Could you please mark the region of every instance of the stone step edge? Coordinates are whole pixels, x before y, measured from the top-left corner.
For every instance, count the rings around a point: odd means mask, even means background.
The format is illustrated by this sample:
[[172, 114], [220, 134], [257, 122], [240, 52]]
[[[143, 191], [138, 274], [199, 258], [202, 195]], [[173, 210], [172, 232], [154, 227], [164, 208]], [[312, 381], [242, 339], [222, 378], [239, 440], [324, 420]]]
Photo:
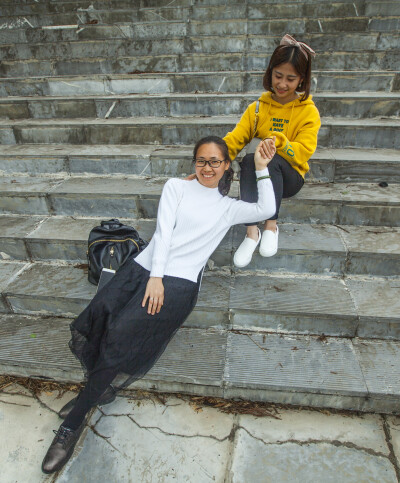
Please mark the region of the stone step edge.
[[[94, 144], [89, 146], [69, 144], [30, 144], [0, 145], [0, 157], [16, 157], [41, 158], [45, 159], [49, 157], [60, 156], [99, 157], [104, 156], [127, 157], [133, 160], [139, 157], [156, 159], [157, 157], [164, 158], [173, 156], [178, 159], [192, 157], [194, 145], [178, 145], [148, 144], [140, 145], [118, 144], [98, 145]], [[317, 148], [311, 160], [316, 159], [353, 162], [359, 156], [361, 160], [374, 161], [377, 159], [393, 162], [400, 162], [400, 150], [393, 149], [377, 148], [364, 149], [360, 148], [335, 148]], [[42, 154], [41, 150], [46, 151], [46, 154]]]
[[[227, 71], [222, 70], [220, 71], [193, 71], [171, 72], [165, 72], [147, 73], [147, 72], [131, 74], [119, 73], [100, 74], [100, 73], [86, 75], [80, 74], [31, 76], [23, 77], [6, 77], [0, 78], [0, 83], [9, 81], [22, 82], [33, 80], [51, 81], [52, 80], [59, 82], [65, 80], [89, 79], [92, 80], [128, 80], [159, 77], [176, 77], [180, 76], [185, 77], [218, 75], [242, 75], [240, 76], [262, 75], [265, 71], [250, 70], [242, 71], [237, 70]], [[356, 70], [352, 71], [344, 70], [329, 70], [313, 69], [312, 76], [323, 75], [339, 75], [352, 77], [356, 75], [364, 76], [366, 72], [365, 70]], [[376, 76], [383, 75], [395, 75], [400, 73], [396, 70], [375, 70], [368, 71], [368, 75]]]
[[[304, 348], [298, 346], [311, 341], [317, 347], [323, 358], [328, 347], [337, 344], [337, 360], [347, 359], [349, 349], [354, 355], [349, 362], [349, 369], [358, 375], [358, 389], [351, 390], [353, 374], [343, 375], [344, 382], [337, 375], [335, 364], [328, 368], [318, 367], [316, 376], [320, 376], [320, 387], [308, 387], [295, 382], [296, 374], [284, 377], [292, 380], [292, 386], [284, 381], [272, 384], [263, 378], [263, 370], [250, 382], [241, 382], [242, 370], [245, 371], [245, 364], [238, 368], [234, 352], [235, 346], [240, 347], [241, 339], [252, 338], [260, 336], [267, 338], [272, 336], [266, 333], [249, 333], [245, 331], [225, 331], [181, 328], [158, 362], [144, 378], [129, 387], [193, 394], [223, 397], [229, 399], [243, 398], [253, 400], [305, 406], [321, 407], [390, 413], [397, 412], [400, 399], [400, 394], [397, 388], [391, 392], [373, 390], [377, 383], [369, 366], [380, 365], [379, 356], [372, 357], [369, 361], [361, 355], [360, 348], [363, 344], [377, 352], [384, 353], [386, 346], [398, 348], [398, 344], [378, 340], [372, 341], [357, 338], [344, 340], [339, 338], [287, 335], [281, 337], [281, 344], [275, 344], [280, 349], [279, 354], [266, 368], [277, 371], [285, 357], [301, 361], [301, 357], [297, 357]], [[23, 342], [12, 340], [12, 330], [8, 329], [8, 334], [4, 329], [4, 321], [0, 320], [3, 331], [3, 341], [7, 341], [10, 348], [14, 342], [12, 359], [3, 349], [0, 353], [0, 369], [3, 374], [22, 376], [44, 377], [65, 382], [81, 382], [83, 378], [78, 361], [73, 361], [67, 345], [69, 338], [68, 331], [54, 333], [53, 339], [46, 344], [46, 325], [42, 323], [42, 334], [40, 330], [40, 325], [32, 326], [35, 331], [27, 341], [26, 346], [30, 343], [40, 342], [43, 334], [42, 354], [52, 343], [63, 360], [60, 364], [44, 360], [34, 360], [34, 356], [26, 356]], [[207, 361], [202, 363], [205, 341], [221, 350], [212, 359], [218, 359], [218, 368], [211, 374], [207, 373]], [[189, 347], [195, 359], [188, 370], [178, 361], [187, 359]], [[393, 386], [398, 386], [397, 374], [390, 378], [385, 377], [385, 382], [393, 381]], [[336, 379], [338, 384], [328, 387], [325, 382], [325, 378]], [[254, 346], [249, 354], [255, 354], [261, 347], [254, 341]], [[262, 370], [263, 361], [258, 358], [252, 369], [257, 368], [257, 361]], [[397, 366], [400, 366], [400, 357], [396, 354]], [[291, 347], [284, 347], [284, 342], [288, 342]], [[341, 382], [348, 388], [339, 388]], [[232, 369], [236, 370], [238, 374], [231, 374]], [[63, 319], [66, 326], [70, 320]], [[25, 358], [19, 356], [18, 352], [24, 354]], [[272, 358], [275, 353], [268, 351]], [[54, 338], [59, 339], [54, 344]], [[302, 361], [307, 363], [307, 357]]]
[[[54, 180], [53, 184], [44, 189], [29, 189], [29, 184], [21, 191], [0, 189], [0, 195], [5, 196], [25, 197], [27, 194], [35, 197], [72, 195], [81, 196], [82, 192], [69, 189], [68, 181], [91, 180], [99, 180], [99, 182], [105, 179], [148, 182], [149, 186], [153, 182], [152, 189], [154, 190], [128, 193], [124, 192], [117, 194], [114, 193], [116, 198], [130, 196], [145, 199], [159, 199], [163, 187], [165, 183], [169, 178], [164, 176], [156, 176], [152, 179], [145, 175], [122, 175], [110, 177], [108, 174], [93, 174], [89, 175], [69, 176], [64, 177], [59, 175], [51, 176], [31, 176], [27, 175], [19, 177], [21, 180], [46, 181]], [[309, 200], [313, 189], [319, 190], [325, 186], [337, 189], [337, 194], [347, 195], [351, 193], [354, 188], [354, 193], [358, 193], [360, 188], [370, 189], [376, 187], [376, 183], [321, 183], [317, 183], [310, 181], [307, 185], [307, 193], [303, 191], [297, 199], [302, 201]], [[400, 200], [394, 200], [387, 199], [374, 201], [370, 199], [359, 200], [339, 197], [326, 199], [328, 198], [313, 195], [315, 196], [310, 198], [315, 201], [319, 199], [327, 204], [332, 203], [339, 204], [344, 203], [360, 205], [368, 205], [397, 206], [400, 204]], [[91, 194], [101, 196], [110, 194], [106, 187], [104, 190], [85, 191], [85, 194]], [[15, 181], [12, 175], [0, 176], [0, 180], [10, 180], [10, 183], [18, 183], [18, 177]], [[232, 191], [229, 196], [236, 197], [236, 181], [232, 186]], [[62, 189], [64, 183], [67, 183], [66, 189]], [[381, 193], [385, 193], [384, 188], [382, 188]]]
[[[0, 225], [8, 220], [30, 220], [34, 224], [29, 228], [25, 228], [23, 233], [15, 233], [11, 236], [3, 233], [0, 234], [0, 242], [10, 239], [23, 242], [27, 247], [27, 253], [30, 258], [12, 259], [5, 257], [5, 254], [0, 254], [0, 264], [12, 261], [24, 263], [42, 263], [70, 265], [75, 265], [76, 261], [55, 258], [45, 259], [35, 257], [29, 249], [29, 244], [47, 241], [48, 243], [59, 242], [66, 244], [71, 243], [86, 247], [90, 226], [94, 227], [100, 224], [104, 217], [96, 216], [40, 215], [0, 214]], [[332, 253], [342, 254], [344, 259], [362, 255], [367, 256], [372, 254], [380, 257], [387, 256], [394, 259], [400, 258], [400, 253], [394, 253], [390, 251], [385, 251], [381, 248], [379, 252], [362, 250], [350, 246], [341, 233], [343, 231], [354, 236], [357, 232], [361, 234], [365, 232], [378, 235], [382, 234], [397, 233], [400, 237], [400, 228], [385, 226], [332, 225], [328, 224], [309, 224], [309, 228], [315, 228], [321, 231], [333, 229], [340, 239], [341, 243], [336, 250], [332, 248], [298, 247], [295, 242], [290, 248], [279, 247], [279, 256], [288, 253], [305, 254], [309, 252], [316, 255], [321, 254], [328, 256]], [[156, 220], [120, 217], [120, 221], [126, 225], [135, 227], [142, 226], [139, 230], [142, 237], [149, 240], [155, 228]], [[69, 229], [77, 227], [73, 237], [57, 236], [58, 231], [53, 234], [42, 235], [40, 230], [43, 225], [54, 220], [69, 225]], [[282, 233], [289, 232], [290, 228], [297, 230], [301, 224], [292, 222], [281, 222], [279, 225]], [[364, 277], [370, 275], [375, 278], [381, 275], [367, 273], [359, 276]], [[218, 250], [227, 251], [226, 247], [221, 243]], [[343, 276], [358, 276], [352, 273], [342, 273]], [[234, 248], [238, 245], [233, 239], [231, 244]], [[86, 262], [86, 255], [81, 260]], [[243, 273], [243, 270], [238, 270], [238, 273]], [[333, 276], [339, 276], [335, 272]], [[232, 226], [231, 231], [236, 229]], [[313, 271], [312, 275], [317, 275]], [[290, 273], [285, 271], [286, 275]]]
[[[244, 99], [248, 98], [250, 102], [254, 101], [260, 97], [262, 90], [257, 91], [239, 92], [223, 92], [213, 91], [192, 93], [188, 92], [181, 93], [177, 92], [153, 93], [134, 93], [118, 94], [114, 93], [108, 94], [78, 95], [70, 95], [66, 96], [58, 95], [32, 96], [14, 96], [0, 97], [0, 104], [48, 101], [69, 101], [102, 100], [106, 101], [125, 100], [182, 99], [186, 100], [211, 99]], [[395, 100], [400, 99], [400, 92], [383, 92], [379, 91], [373, 92], [361, 92], [319, 91], [317, 92], [311, 92], [313, 99], [352, 100]]]
[[[116, 125], [151, 125], [167, 126], [171, 123], [182, 125], [197, 125], [200, 121], [207, 124], [211, 124], [219, 125], [230, 124], [235, 125], [238, 121], [238, 116], [234, 115], [206, 116], [200, 115], [196, 116], [192, 116], [150, 117], [145, 116], [133, 118], [62, 118], [40, 119], [18, 119], [14, 120], [4, 119], [0, 119], [0, 128], [14, 128], [32, 126], [39, 127], [48, 127], [49, 123], [51, 127], [68, 126], [106, 126], [107, 124]], [[400, 118], [396, 116], [386, 117], [382, 116], [365, 119], [358, 119], [335, 117], [321, 117], [322, 126], [352, 126], [356, 125], [370, 127], [378, 126], [382, 127], [387, 126], [396, 127], [400, 126]]]

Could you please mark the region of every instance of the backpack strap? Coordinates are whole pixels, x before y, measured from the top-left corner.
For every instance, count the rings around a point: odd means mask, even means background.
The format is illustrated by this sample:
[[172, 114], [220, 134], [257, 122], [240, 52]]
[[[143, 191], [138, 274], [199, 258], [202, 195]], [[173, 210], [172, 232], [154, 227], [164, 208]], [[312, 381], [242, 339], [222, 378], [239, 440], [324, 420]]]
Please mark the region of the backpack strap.
[[256, 132], [258, 120], [258, 116], [259, 110], [260, 101], [258, 99], [256, 103], [255, 115], [253, 131], [253, 137], [254, 137]]

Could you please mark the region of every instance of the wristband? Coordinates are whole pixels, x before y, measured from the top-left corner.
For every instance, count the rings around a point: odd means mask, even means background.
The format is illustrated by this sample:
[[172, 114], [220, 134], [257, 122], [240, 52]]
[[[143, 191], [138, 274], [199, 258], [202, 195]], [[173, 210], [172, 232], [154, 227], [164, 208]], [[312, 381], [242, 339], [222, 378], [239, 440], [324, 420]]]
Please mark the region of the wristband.
[[256, 179], [257, 182], [261, 180], [271, 178], [271, 176], [269, 175], [264, 175], [266, 176], [262, 176], [257, 178]]

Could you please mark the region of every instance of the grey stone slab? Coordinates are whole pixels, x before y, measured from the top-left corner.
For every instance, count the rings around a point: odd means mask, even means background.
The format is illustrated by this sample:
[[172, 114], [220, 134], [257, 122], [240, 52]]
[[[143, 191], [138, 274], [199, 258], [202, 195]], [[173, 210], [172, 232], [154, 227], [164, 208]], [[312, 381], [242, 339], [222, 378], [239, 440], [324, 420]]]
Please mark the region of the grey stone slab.
[[[51, 125], [48, 120], [40, 119], [19, 120], [14, 122], [14, 130], [18, 143], [36, 143], [101, 144], [129, 144], [133, 143], [148, 144], [160, 143], [167, 144], [193, 144], [203, 130], [207, 134], [210, 130], [223, 136], [227, 131], [231, 130], [238, 120], [236, 116], [192, 117], [146, 117], [107, 119], [91, 119], [87, 120], [78, 118], [67, 120], [53, 119]], [[321, 147], [366, 147], [393, 149], [397, 144], [399, 122], [395, 119], [391, 120], [361, 119], [356, 121], [343, 118], [323, 118], [319, 139]], [[0, 121], [0, 126], [6, 127], [12, 121]], [[365, 134], [370, 132], [370, 138]]]
[[0, 216], [0, 258], [4, 260], [14, 259], [21, 260], [30, 258], [24, 240], [28, 234], [32, 232], [41, 222], [44, 218], [40, 216]]
[[347, 279], [345, 283], [350, 291], [359, 315], [360, 323], [357, 333], [360, 337], [394, 338], [398, 340], [400, 332], [399, 324], [400, 320], [400, 283], [398, 279], [381, 279], [377, 278], [372, 280], [367, 280]]
[[[82, 178], [72, 178], [61, 185], [49, 196], [55, 214], [76, 214], [96, 216], [126, 217], [135, 218], [145, 210], [145, 217], [154, 218], [159, 198], [165, 179], [156, 181], [152, 180], [121, 178], [116, 179], [110, 178], [93, 178], [89, 180]], [[142, 198], [139, 204], [138, 198]]]
[[[4, 287], [3, 291], [7, 300], [14, 312], [31, 314], [38, 313], [49, 315], [65, 316], [69, 317], [76, 316], [86, 307], [95, 294], [96, 287], [88, 282], [86, 267], [81, 265], [60, 265], [40, 263], [36, 263], [31, 265], [16, 279]], [[228, 310], [228, 304], [230, 281], [230, 277], [213, 273], [203, 277], [202, 286], [197, 305], [185, 324], [186, 327], [215, 328], [227, 327], [229, 323]], [[83, 243], [80, 245], [76, 244], [79, 250], [83, 248]]]
[[354, 336], [357, 325], [357, 314], [349, 292], [341, 279], [291, 275], [278, 277], [271, 274], [267, 275], [239, 275], [235, 277], [234, 285], [231, 291], [229, 305], [232, 312], [232, 323], [235, 328], [261, 329], [282, 332], [293, 331], [291, 332], [337, 335]]
[[[51, 95], [56, 96], [77, 95], [97, 95], [143, 93], [190, 92], [244, 92], [253, 91], [260, 92], [262, 88], [262, 72], [213, 72], [173, 72], [125, 75], [112, 73], [108, 76], [102, 75], [93, 75], [88, 78], [76, 76], [56, 77], [0, 79], [0, 89], [4, 96], [14, 96]], [[392, 84], [395, 78], [395, 73], [389, 72], [370, 71], [367, 76], [362, 72], [324, 72], [313, 70], [313, 92], [337, 91], [342, 92], [358, 92], [362, 91], [387, 92], [396, 90]]]
[[53, 476], [43, 474], [40, 467], [41, 461], [54, 436], [52, 429], [57, 428], [60, 423], [52, 407], [59, 407], [58, 402], [65, 404], [69, 398], [73, 397], [73, 393], [68, 392], [58, 400], [56, 391], [46, 399], [47, 407], [21, 386], [15, 385], [13, 391], [1, 392], [0, 412], [1, 426], [3, 434], [7, 434], [7, 444], [2, 444], [0, 448], [0, 457], [2, 461], [2, 481], [34, 481], [38, 483], [50, 482]]
[[400, 458], [400, 436], [399, 425], [400, 421], [398, 416], [390, 416], [386, 418], [386, 420], [389, 428], [390, 440], [393, 446], [393, 448], [397, 464], [399, 464]]
[[196, 306], [194, 310], [189, 316], [184, 326], [195, 327], [212, 327], [216, 328], [227, 327], [230, 323], [228, 308], [231, 279], [230, 275], [216, 274], [211, 272], [204, 275], [201, 284], [201, 288]]
[[[88, 481], [106, 479], [124, 481], [127, 475], [131, 481], [150, 481], [153, 477], [160, 481], [190, 481], [194, 482], [210, 480], [219, 482], [224, 480], [226, 466], [230, 457], [231, 444], [229, 440], [229, 434], [233, 426], [233, 416], [220, 414], [213, 409], [206, 408], [197, 413], [185, 402], [175, 399], [168, 401], [168, 407], [158, 402], [147, 400], [121, 404], [121, 397], [111, 406], [115, 408], [115, 417], [112, 413], [102, 417], [94, 426], [94, 430], [89, 432], [79, 455], [68, 465], [58, 478], [58, 482], [71, 482], [84, 478]], [[102, 465], [97, 465], [87, 474], [87, 462], [98, 458], [102, 461]], [[131, 445], [134, 438], [135, 444]]]
[[7, 177], [5, 176], [0, 179], [0, 213], [27, 214], [48, 214], [49, 210], [46, 198], [47, 193], [57, 185], [61, 181], [58, 179], [54, 179], [35, 177], [27, 177], [19, 176]]
[[69, 327], [70, 319], [29, 317], [15, 314], [11, 316], [2, 316], [1, 324], [2, 336], [0, 340], [0, 366], [12, 366], [24, 368], [26, 376], [33, 375], [43, 375], [52, 377], [52, 370], [56, 378], [60, 373], [74, 370], [79, 371], [80, 365], [68, 348], [68, 342], [70, 338], [70, 331]]
[[33, 264], [11, 283], [4, 290], [8, 302], [15, 313], [39, 313], [48, 315], [69, 316], [75, 316], [83, 310], [94, 295], [96, 290], [95, 286], [91, 284], [87, 281], [87, 275], [83, 269], [70, 266]]
[[222, 384], [225, 362], [225, 355], [227, 339], [227, 335], [225, 331], [209, 330], [202, 330], [188, 328], [178, 331], [156, 365], [146, 374], [146, 381], [162, 381], [164, 384], [170, 381], [173, 383], [182, 383], [186, 385], [205, 385], [211, 387], [214, 394], [222, 394]]
[[[22, 119], [31, 118], [50, 119], [86, 118], [147, 117], [155, 114], [159, 117], [164, 116], [200, 116], [241, 115], [247, 106], [257, 98], [258, 94], [247, 95], [232, 93], [228, 94], [209, 94], [199, 93], [195, 96], [186, 94], [162, 94], [121, 95], [94, 97], [84, 97], [74, 92], [74, 97], [67, 99], [64, 94], [58, 98], [49, 96], [33, 99], [21, 97], [10, 102], [8, 98], [0, 103], [0, 117], [11, 119]], [[357, 119], [385, 116], [397, 116], [400, 111], [400, 97], [395, 94], [382, 93], [373, 95], [331, 95], [315, 94], [314, 99], [320, 112], [321, 116], [349, 117]], [[103, 90], [108, 88], [103, 85]]]
[[[326, 225], [292, 224], [280, 224], [279, 245], [278, 253], [273, 257], [264, 258], [260, 256], [257, 250], [251, 263], [246, 268], [246, 270], [252, 269], [318, 273], [343, 273], [346, 269], [345, 265], [346, 259], [346, 248], [340, 236], [338, 228], [332, 226]], [[243, 240], [245, 235], [245, 226], [239, 226], [234, 229], [233, 245], [235, 250]]]
[[0, 299], [0, 313], [10, 313], [10, 307], [5, 298], [3, 294], [7, 289], [8, 287], [18, 275], [21, 272], [27, 267], [27, 264], [23, 262], [12, 262], [2, 261], [0, 264], [0, 290], [1, 294]]
[[240, 430], [237, 438], [235, 456], [230, 472], [232, 482], [237, 483], [244, 481], [278, 481], [283, 483], [308, 481], [311, 479], [335, 483], [339, 481], [347, 483], [357, 483], [361, 481], [380, 481], [388, 483], [393, 483], [397, 481], [396, 472], [394, 467], [388, 458], [383, 458], [379, 455], [373, 455], [368, 451], [363, 451], [358, 448], [351, 448], [344, 445], [315, 441], [303, 444], [290, 440], [286, 442], [280, 441], [265, 443], [263, 439], [255, 439], [252, 434], [244, 430]]
[[[86, 262], [87, 242], [90, 230], [94, 227], [100, 225], [101, 219], [89, 218], [85, 218], [77, 219], [73, 217], [51, 217], [46, 220], [35, 230], [30, 233], [27, 237], [26, 243], [29, 248], [30, 256], [35, 260], [49, 260], [58, 259], [67, 261]], [[147, 220], [121, 219], [122, 222], [136, 228], [139, 232], [142, 238], [149, 240], [154, 232], [155, 226], [155, 221], [151, 220]]]
[[284, 391], [303, 392], [321, 394], [339, 394], [345, 396], [363, 397], [367, 396], [367, 390], [362, 372], [351, 342], [345, 339], [329, 338], [326, 342], [320, 338], [287, 336], [255, 333], [231, 333], [228, 338], [227, 349], [227, 363], [225, 373], [225, 380], [228, 386], [241, 387], [258, 390], [260, 394], [264, 390]]
[[400, 346], [398, 341], [388, 341], [360, 339], [355, 339], [353, 344], [369, 392], [372, 397], [388, 395], [398, 396], [400, 392], [399, 375], [399, 367]]
[[[13, 154], [7, 155], [2, 153], [0, 156], [0, 170], [7, 175], [30, 174], [39, 175], [47, 173], [66, 174], [68, 168], [67, 167], [65, 157], [55, 155], [50, 157], [45, 154], [42, 157], [37, 155], [36, 149], [33, 150], [36, 151], [26, 158], [22, 152], [25, 146], [15, 145]], [[17, 155], [21, 151], [21, 156]]]
[[280, 220], [287, 222], [300, 222], [317, 223], [384, 226], [398, 226], [398, 194], [395, 186], [384, 189], [380, 188], [376, 185], [359, 183], [352, 185], [346, 185], [341, 183], [329, 185], [306, 183], [304, 187], [298, 194], [291, 198], [283, 200], [280, 212]]
[[306, 445], [312, 441], [316, 443], [323, 442], [330, 444], [335, 442], [344, 446], [352, 446], [360, 451], [373, 452], [388, 459], [390, 452], [384, 434], [382, 417], [378, 414], [364, 414], [359, 417], [348, 413], [335, 413], [328, 411], [322, 412], [303, 409], [280, 409], [276, 419], [270, 416], [262, 419], [262, 423], [260, 426], [260, 418], [249, 415], [240, 415], [238, 423], [242, 428], [249, 432], [252, 437], [262, 440], [266, 445], [281, 442], [290, 442]]
[[400, 250], [400, 245], [399, 240], [400, 236], [400, 232], [398, 228], [384, 227], [365, 227], [361, 226], [355, 227], [348, 225], [341, 227], [341, 233], [350, 254], [350, 258], [348, 266], [348, 273], [359, 274], [372, 274], [390, 276], [395, 276], [400, 273], [400, 269], [398, 257]]

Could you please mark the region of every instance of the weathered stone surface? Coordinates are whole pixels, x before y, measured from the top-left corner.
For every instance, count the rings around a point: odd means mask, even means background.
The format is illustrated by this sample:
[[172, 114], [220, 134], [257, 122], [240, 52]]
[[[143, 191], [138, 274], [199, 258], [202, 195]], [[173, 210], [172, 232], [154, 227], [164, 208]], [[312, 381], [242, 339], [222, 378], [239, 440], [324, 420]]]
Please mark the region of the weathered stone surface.
[[230, 456], [230, 446], [229, 435], [233, 425], [233, 416], [219, 413], [212, 409], [205, 408], [197, 413], [187, 404], [177, 399], [169, 401], [167, 406], [149, 401], [145, 401], [135, 404], [120, 397], [113, 405], [105, 407], [107, 415], [100, 418], [86, 437], [84, 446], [78, 457], [66, 467], [57, 482], [78, 481], [87, 471], [87, 462], [99, 457], [103, 464], [95, 466], [90, 473], [89, 481], [94, 481], [100, 478], [125, 480], [146, 481], [155, 478], [159, 481], [166, 481], [174, 479], [178, 481], [200, 481], [204, 480], [223, 481], [226, 467]]
[[0, 217], [0, 258], [3, 260], [16, 259], [20, 260], [29, 259], [30, 255], [27, 250], [24, 240], [44, 219], [42, 216], [10, 216], [4, 215]]
[[395, 359], [400, 352], [400, 344], [396, 341], [388, 341], [360, 339], [354, 340], [354, 348], [360, 363], [361, 371], [363, 372], [365, 383], [371, 396], [398, 395], [400, 390], [399, 375], [399, 366], [395, 363]]
[[235, 328], [245, 327], [252, 330], [257, 329], [281, 332], [293, 332], [336, 335], [353, 336], [358, 324], [355, 307], [349, 292], [342, 281], [334, 278], [312, 278], [306, 275], [299, 277], [292, 277], [268, 275], [259, 276], [239, 275], [235, 279], [231, 293], [230, 306], [233, 315], [232, 320]]
[[295, 434], [287, 442], [279, 435], [276, 440], [270, 440], [267, 429], [263, 435], [267, 439], [267, 443], [263, 437], [255, 438], [251, 432], [245, 429], [239, 430], [235, 446], [235, 454], [233, 464], [230, 471], [230, 481], [237, 483], [244, 481], [278, 481], [287, 483], [295, 481], [320, 480], [333, 483], [339, 480], [348, 483], [357, 483], [361, 481], [381, 481], [393, 483], [397, 481], [395, 469], [388, 458], [379, 453], [375, 453], [361, 447], [353, 447], [352, 443], [342, 444], [335, 442], [313, 440], [309, 441], [297, 441]]
[[42, 474], [40, 466], [44, 455], [54, 436], [52, 430], [58, 428], [60, 421], [53, 408], [59, 408], [75, 395], [68, 392], [58, 400], [56, 391], [50, 396], [45, 397], [46, 405], [20, 386], [7, 387], [7, 392], [2, 391], [0, 395], [0, 422], [2, 434], [7, 436], [7, 444], [0, 445], [0, 456], [2, 463], [2, 481], [25, 481], [46, 482], [52, 481], [53, 476]]
[[[367, 396], [367, 388], [364, 381], [364, 377], [350, 341], [343, 339], [330, 338], [326, 340], [314, 337], [285, 336], [273, 334], [249, 333], [229, 333], [227, 347], [227, 365], [225, 373], [227, 388], [225, 395], [229, 397], [240, 397], [245, 393], [239, 389], [253, 390], [253, 398], [278, 402], [282, 400], [279, 393], [291, 392], [291, 396], [286, 399], [294, 404], [307, 405], [312, 398], [311, 394], [322, 395], [339, 395], [345, 401], [347, 395], [354, 399], [353, 408], [359, 407], [363, 398]], [[276, 396], [271, 395], [276, 391]]]

